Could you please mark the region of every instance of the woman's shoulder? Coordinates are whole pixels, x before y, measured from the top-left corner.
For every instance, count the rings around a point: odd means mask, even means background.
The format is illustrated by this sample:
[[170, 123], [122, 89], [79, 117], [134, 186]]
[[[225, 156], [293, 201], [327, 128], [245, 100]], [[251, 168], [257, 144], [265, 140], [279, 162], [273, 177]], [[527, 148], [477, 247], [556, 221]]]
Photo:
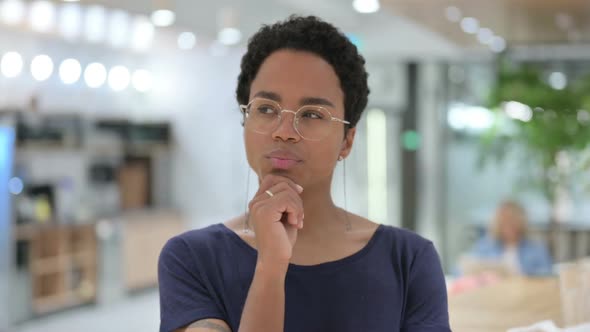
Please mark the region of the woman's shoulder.
[[431, 241], [412, 231], [392, 225], [375, 222], [363, 217], [350, 212], [348, 212], [352, 219], [352, 228], [355, 233], [364, 233], [368, 238], [372, 238], [373, 241], [381, 243], [383, 245], [395, 246], [400, 248], [419, 249], [431, 243]]
[[160, 260], [177, 260], [179, 259], [189, 261], [195, 264], [212, 264], [219, 261], [229, 261], [230, 253], [242, 252], [241, 247], [241, 241], [236, 240], [237, 235], [225, 225], [222, 223], [215, 223], [195, 229], [186, 231], [169, 239], [162, 249], [160, 256]]
[[216, 239], [224, 235], [225, 232], [221, 223], [215, 223], [198, 228], [186, 231], [172, 238], [171, 240], [183, 241], [189, 245], [193, 245], [201, 243], [207, 243]]
[[401, 271], [405, 271], [414, 278], [417, 275], [434, 275], [434, 273], [441, 273], [440, 257], [432, 241], [419, 234], [414, 231], [395, 226], [382, 224], [380, 227], [382, 233], [383, 243], [387, 244], [387, 249], [394, 265], [399, 267]]
[[212, 224], [206, 225], [195, 229], [188, 230], [173, 237], [168, 240], [165, 248], [180, 250], [185, 249], [202, 251], [203, 250], [213, 251], [232, 242], [231, 235], [232, 231], [222, 223], [216, 223]]
[[414, 231], [407, 229], [391, 225], [381, 224], [380, 227], [386, 235], [388, 237], [392, 240], [396, 242], [397, 244], [411, 247], [420, 248], [433, 242]]
[[380, 224], [377, 231], [380, 232], [378, 241], [383, 246], [397, 258], [410, 257], [414, 257], [424, 250], [430, 250], [433, 246], [432, 241], [413, 231], [392, 225], [384, 224]]

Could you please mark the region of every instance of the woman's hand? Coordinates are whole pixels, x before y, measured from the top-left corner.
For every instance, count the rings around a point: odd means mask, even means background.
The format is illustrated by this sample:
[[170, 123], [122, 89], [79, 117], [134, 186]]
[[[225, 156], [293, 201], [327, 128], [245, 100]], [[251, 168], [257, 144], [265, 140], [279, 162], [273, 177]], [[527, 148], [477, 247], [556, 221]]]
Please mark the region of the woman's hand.
[[[282, 268], [286, 270], [292, 255], [292, 250], [297, 238], [297, 231], [303, 227], [303, 204], [300, 195], [304, 189], [291, 180], [285, 177], [269, 174], [263, 178], [258, 191], [255, 196], [249, 204], [249, 222], [254, 229], [258, 254], [258, 263], [263, 265], [267, 269]], [[268, 190], [272, 196], [267, 193]]]

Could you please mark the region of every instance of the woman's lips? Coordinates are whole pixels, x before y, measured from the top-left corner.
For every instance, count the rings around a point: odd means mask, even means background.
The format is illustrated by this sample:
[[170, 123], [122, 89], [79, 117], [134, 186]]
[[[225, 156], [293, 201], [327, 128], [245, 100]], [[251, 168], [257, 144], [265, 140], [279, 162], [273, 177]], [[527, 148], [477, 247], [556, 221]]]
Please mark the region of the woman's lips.
[[289, 150], [285, 149], [276, 149], [271, 152], [264, 157], [269, 159], [273, 169], [288, 170], [294, 167], [298, 164], [302, 162], [301, 157], [295, 153]]
[[273, 168], [276, 169], [280, 169], [287, 170], [297, 165], [300, 161], [296, 160], [289, 159], [285, 159], [273, 157], [269, 158], [271, 162]]

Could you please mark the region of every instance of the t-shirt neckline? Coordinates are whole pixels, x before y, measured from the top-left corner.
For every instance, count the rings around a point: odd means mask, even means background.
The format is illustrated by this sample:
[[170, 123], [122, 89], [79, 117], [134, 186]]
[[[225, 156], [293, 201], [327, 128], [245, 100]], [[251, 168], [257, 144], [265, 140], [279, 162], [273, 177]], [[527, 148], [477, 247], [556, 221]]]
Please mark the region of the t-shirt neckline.
[[[361, 258], [370, 252], [370, 251], [375, 245], [385, 226], [380, 223], [365, 246], [358, 251], [348, 256], [335, 260], [312, 265], [301, 265], [290, 263], [289, 266], [289, 271], [308, 271], [330, 269], [338, 267], [355, 261]], [[248, 253], [256, 257], [258, 253], [256, 249], [251, 246], [239, 236], [239, 235], [222, 223], [217, 224], [224, 232], [229, 233], [229, 236], [239, 245], [245, 248]]]

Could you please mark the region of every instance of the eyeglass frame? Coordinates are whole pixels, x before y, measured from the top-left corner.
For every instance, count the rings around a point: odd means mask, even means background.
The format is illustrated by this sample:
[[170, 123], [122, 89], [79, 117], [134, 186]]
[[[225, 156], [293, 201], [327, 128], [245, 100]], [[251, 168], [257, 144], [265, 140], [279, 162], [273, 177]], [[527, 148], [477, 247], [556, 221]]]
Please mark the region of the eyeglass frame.
[[244, 118], [247, 119], [247, 111], [251, 104], [256, 100], [262, 100], [271, 102], [277, 105], [280, 111], [278, 112], [279, 120], [277, 126], [273, 131], [280, 125], [282, 118], [283, 112], [292, 113], [294, 116], [292, 123], [294, 130], [298, 133], [301, 138], [308, 140], [314, 141], [318, 141], [324, 138], [322, 138], [315, 140], [304, 137], [299, 131], [295, 123], [295, 119], [297, 118], [297, 113], [303, 109], [303, 108], [311, 106], [319, 108], [327, 112], [330, 117], [330, 121], [334, 122], [338, 122], [342, 123], [346, 125], [350, 125], [350, 122], [333, 116], [331, 112], [326, 108], [322, 106], [316, 105], [311, 104], [303, 105], [296, 111], [285, 109], [281, 106], [279, 102], [271, 99], [259, 97], [255, 97], [246, 105], [243, 104], [239, 105], [241, 111], [244, 115]]

